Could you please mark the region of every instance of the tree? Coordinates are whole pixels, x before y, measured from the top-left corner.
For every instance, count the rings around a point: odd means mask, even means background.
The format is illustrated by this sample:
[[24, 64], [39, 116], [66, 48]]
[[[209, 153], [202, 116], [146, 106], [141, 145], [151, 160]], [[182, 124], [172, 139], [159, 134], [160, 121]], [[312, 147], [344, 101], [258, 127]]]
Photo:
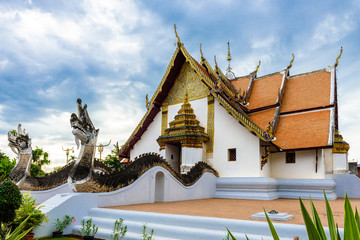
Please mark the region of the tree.
[[32, 162], [30, 168], [30, 175], [36, 177], [44, 176], [45, 174], [45, 172], [40, 168], [44, 165], [47, 165], [51, 163], [51, 160], [48, 159], [48, 153], [46, 152], [41, 148], [38, 148], [36, 145], [36, 149], [32, 150]]
[[8, 230], [8, 227], [13, 220], [14, 220], [16, 216], [16, 212], [15, 212], [20, 206], [22, 202], [22, 195], [18, 187], [8, 179], [7, 179], [2, 183], [0, 185], [0, 219], [1, 227], [0, 231], [1, 239], [5, 239], [5, 236]]
[[105, 164], [114, 170], [121, 170], [122, 166], [119, 159], [118, 154], [117, 156], [118, 150], [118, 146], [114, 144], [114, 148], [115, 149], [111, 150], [111, 154], [107, 155], [104, 161]]
[[14, 167], [16, 163], [16, 159], [15, 158], [11, 160], [8, 156], [4, 155], [6, 154], [0, 151], [0, 179], [6, 179], [9, 175]]

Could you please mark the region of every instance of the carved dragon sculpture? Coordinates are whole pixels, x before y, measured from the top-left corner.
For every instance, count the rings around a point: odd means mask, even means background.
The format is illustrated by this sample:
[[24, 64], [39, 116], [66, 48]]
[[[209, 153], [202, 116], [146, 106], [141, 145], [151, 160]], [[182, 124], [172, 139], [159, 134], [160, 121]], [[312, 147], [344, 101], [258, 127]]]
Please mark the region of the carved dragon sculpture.
[[8, 137], [9, 145], [13, 152], [18, 155], [18, 160], [15, 166], [9, 176], [10, 180], [12, 180], [16, 185], [20, 185], [24, 181], [27, 176], [30, 176], [30, 166], [32, 158], [32, 153], [31, 140], [25, 130], [21, 128], [21, 124], [19, 122], [17, 131], [8, 131]]
[[76, 191], [76, 185], [81, 184], [87, 181], [91, 178], [93, 171], [94, 159], [96, 147], [96, 143], [98, 135], [99, 129], [95, 129], [95, 128], [88, 114], [86, 104], [82, 108], [82, 102], [79, 97], [77, 100], [78, 116], [74, 113], [71, 115], [70, 122], [72, 128], [72, 132], [75, 137], [75, 141], [79, 149], [81, 141], [81, 147], [79, 156], [74, 166], [71, 170], [69, 175], [68, 182], [73, 190]]

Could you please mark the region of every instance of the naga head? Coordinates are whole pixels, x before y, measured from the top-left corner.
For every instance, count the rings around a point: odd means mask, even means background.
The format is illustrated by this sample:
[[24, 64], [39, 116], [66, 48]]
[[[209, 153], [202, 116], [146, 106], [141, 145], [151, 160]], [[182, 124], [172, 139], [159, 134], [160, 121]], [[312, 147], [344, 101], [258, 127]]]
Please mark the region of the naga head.
[[99, 129], [95, 129], [95, 128], [88, 114], [86, 103], [83, 108], [81, 104], [82, 102], [80, 98], [78, 98], [77, 100], [78, 116], [74, 113], [72, 113], [70, 119], [70, 123], [72, 128], [72, 132], [75, 137], [75, 142], [76, 142], [78, 149], [80, 144], [79, 140], [81, 141], [81, 145], [90, 144], [96, 144], [96, 140], [98, 133]]
[[25, 129], [22, 130], [21, 125], [19, 122], [18, 129], [19, 130], [13, 130], [8, 132], [8, 138], [9, 144], [8, 144], [14, 153], [19, 154], [30, 154], [32, 153], [31, 140], [28, 135], [25, 131]]

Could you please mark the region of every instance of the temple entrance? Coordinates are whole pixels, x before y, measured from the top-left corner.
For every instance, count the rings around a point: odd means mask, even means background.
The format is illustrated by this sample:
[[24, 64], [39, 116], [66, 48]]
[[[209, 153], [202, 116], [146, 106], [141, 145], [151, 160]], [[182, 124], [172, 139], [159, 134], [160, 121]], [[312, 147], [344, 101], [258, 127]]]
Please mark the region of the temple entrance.
[[163, 172], [160, 171], [156, 173], [155, 180], [155, 202], [164, 202], [164, 193], [165, 181], [165, 177]]
[[165, 157], [167, 161], [174, 170], [179, 171], [181, 163], [180, 164], [181, 158], [181, 144], [166, 144], [165, 149]]

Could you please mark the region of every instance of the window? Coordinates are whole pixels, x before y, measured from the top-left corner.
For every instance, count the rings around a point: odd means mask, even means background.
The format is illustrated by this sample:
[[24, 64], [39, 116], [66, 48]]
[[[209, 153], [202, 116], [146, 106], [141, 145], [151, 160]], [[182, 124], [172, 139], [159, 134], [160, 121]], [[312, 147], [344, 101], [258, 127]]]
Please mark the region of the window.
[[290, 164], [295, 163], [295, 152], [286, 152], [286, 164]]
[[236, 161], [236, 148], [232, 149], [228, 149], [228, 161]]

